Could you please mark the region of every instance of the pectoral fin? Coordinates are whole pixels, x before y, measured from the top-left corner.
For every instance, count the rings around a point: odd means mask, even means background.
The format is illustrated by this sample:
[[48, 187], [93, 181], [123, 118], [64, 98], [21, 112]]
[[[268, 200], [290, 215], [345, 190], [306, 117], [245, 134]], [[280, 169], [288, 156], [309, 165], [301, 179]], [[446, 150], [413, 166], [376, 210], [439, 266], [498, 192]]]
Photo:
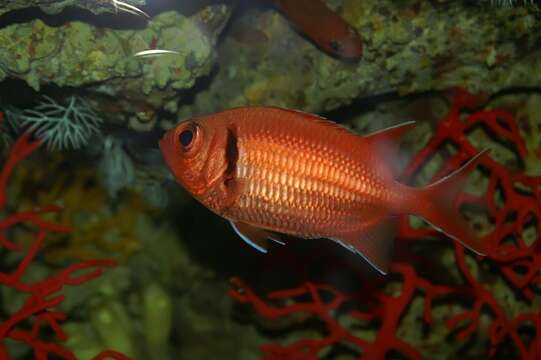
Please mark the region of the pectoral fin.
[[278, 234], [256, 227], [246, 223], [240, 222], [236, 222], [230, 221], [231, 224], [236, 233], [247, 243], [261, 252], [266, 253], [268, 248], [268, 240], [272, 240], [282, 245], [285, 245]]
[[388, 270], [390, 255], [392, 250], [394, 238], [396, 234], [398, 226], [398, 217], [385, 216], [378, 220], [364, 226], [358, 231], [344, 235], [342, 235], [338, 238], [332, 238], [332, 240], [337, 242], [351, 251], [360, 255], [371, 265], [382, 274], [385, 275]]

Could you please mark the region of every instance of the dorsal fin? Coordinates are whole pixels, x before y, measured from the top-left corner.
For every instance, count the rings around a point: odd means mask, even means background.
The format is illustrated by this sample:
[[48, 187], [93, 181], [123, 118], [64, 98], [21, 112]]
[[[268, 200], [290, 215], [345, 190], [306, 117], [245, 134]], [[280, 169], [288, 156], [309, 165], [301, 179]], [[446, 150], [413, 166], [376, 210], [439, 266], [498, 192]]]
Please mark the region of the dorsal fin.
[[373, 144], [382, 144], [394, 146], [397, 146], [399, 142], [405, 133], [415, 127], [415, 121], [410, 121], [406, 122], [380, 130], [364, 136], [362, 136], [354, 132], [350, 129], [340, 124], [318, 115], [304, 112], [299, 110], [279, 108], [280, 107], [268, 107], [287, 112], [289, 112], [306, 118], [311, 121], [314, 121], [347, 134], [358, 136], [363, 139], [363, 140]]
[[356, 133], [340, 124], [334, 122], [323, 117], [297, 110], [269, 106], [264, 108], [278, 112], [294, 114], [297, 117], [301, 117], [309, 121], [317, 123], [337, 132], [348, 136], [349, 139], [358, 139], [358, 143], [363, 152], [368, 150], [374, 155], [373, 158], [376, 162], [375, 164], [386, 172], [388, 171], [393, 178], [398, 177], [401, 168], [398, 146], [400, 140], [404, 134], [415, 126], [415, 121], [409, 121], [363, 136]]
[[409, 121], [394, 126], [379, 130], [370, 134], [366, 135], [365, 138], [368, 141], [377, 143], [382, 142], [397, 145], [404, 134], [415, 126], [415, 121]]
[[399, 148], [399, 143], [404, 134], [415, 126], [415, 121], [410, 121], [377, 131], [364, 137], [367, 146], [375, 151], [377, 164], [385, 164], [388, 169], [390, 169], [391, 175], [394, 178], [398, 177], [401, 167]]
[[280, 108], [278, 107], [267, 107], [269, 108], [295, 114], [295, 115], [303, 117], [311, 121], [316, 122], [329, 127], [330, 128], [338, 130], [338, 131], [346, 133], [350, 135], [358, 135], [351, 130], [344, 126], [326, 118], [318, 115], [305, 112], [300, 110]]

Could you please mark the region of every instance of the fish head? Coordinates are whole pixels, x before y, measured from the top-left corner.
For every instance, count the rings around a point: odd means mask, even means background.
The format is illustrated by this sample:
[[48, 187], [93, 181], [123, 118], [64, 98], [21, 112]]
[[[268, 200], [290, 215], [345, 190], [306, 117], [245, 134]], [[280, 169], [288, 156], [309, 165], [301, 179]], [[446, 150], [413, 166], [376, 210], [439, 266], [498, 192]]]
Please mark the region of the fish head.
[[350, 24], [342, 24], [345, 28], [338, 32], [330, 32], [326, 34], [326, 39], [321, 39], [319, 42], [326, 51], [336, 57], [345, 60], [354, 61], [359, 60], [363, 52], [363, 47], [361, 39], [356, 30]]
[[[226, 157], [226, 151], [228, 131], [226, 126], [218, 121], [214, 121], [209, 117], [201, 117], [182, 122], [175, 127], [167, 131], [159, 142], [159, 147], [167, 165], [179, 183], [193, 196], [208, 207], [209, 197], [215, 197], [216, 190], [223, 182], [224, 175], [228, 167], [228, 161]], [[212, 199], [213, 204], [212, 208], [216, 208], [220, 204], [214, 204], [218, 199]]]

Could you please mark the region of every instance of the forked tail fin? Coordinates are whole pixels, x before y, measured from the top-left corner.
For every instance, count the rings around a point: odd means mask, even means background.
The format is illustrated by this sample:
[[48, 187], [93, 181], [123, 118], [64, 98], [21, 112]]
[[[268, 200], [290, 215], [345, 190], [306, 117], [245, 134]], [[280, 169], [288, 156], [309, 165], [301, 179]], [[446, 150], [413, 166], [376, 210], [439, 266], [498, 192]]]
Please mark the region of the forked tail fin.
[[457, 197], [462, 190], [468, 176], [477, 166], [482, 158], [489, 151], [485, 150], [479, 153], [460, 168], [449, 175], [425, 187], [414, 190], [414, 196], [418, 199], [412, 209], [414, 214], [423, 218], [435, 228], [456, 240], [471, 250], [480, 255], [485, 255], [486, 251], [485, 247], [479, 238], [478, 239], [469, 228], [459, 211], [455, 208], [454, 204]]

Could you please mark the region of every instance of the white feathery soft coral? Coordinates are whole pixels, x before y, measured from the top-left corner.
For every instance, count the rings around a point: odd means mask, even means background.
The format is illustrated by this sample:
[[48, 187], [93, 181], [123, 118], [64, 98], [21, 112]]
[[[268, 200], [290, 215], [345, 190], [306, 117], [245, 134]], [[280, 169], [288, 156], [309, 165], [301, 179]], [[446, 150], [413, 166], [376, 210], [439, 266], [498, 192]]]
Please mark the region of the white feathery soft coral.
[[92, 135], [99, 133], [99, 126], [103, 121], [99, 116], [85, 100], [76, 96], [70, 96], [66, 105], [60, 104], [53, 99], [47, 96], [43, 96], [43, 100], [34, 108], [24, 110], [19, 116], [22, 127], [26, 127], [46, 143], [49, 149], [55, 150], [72, 148], [77, 149], [86, 144]]

